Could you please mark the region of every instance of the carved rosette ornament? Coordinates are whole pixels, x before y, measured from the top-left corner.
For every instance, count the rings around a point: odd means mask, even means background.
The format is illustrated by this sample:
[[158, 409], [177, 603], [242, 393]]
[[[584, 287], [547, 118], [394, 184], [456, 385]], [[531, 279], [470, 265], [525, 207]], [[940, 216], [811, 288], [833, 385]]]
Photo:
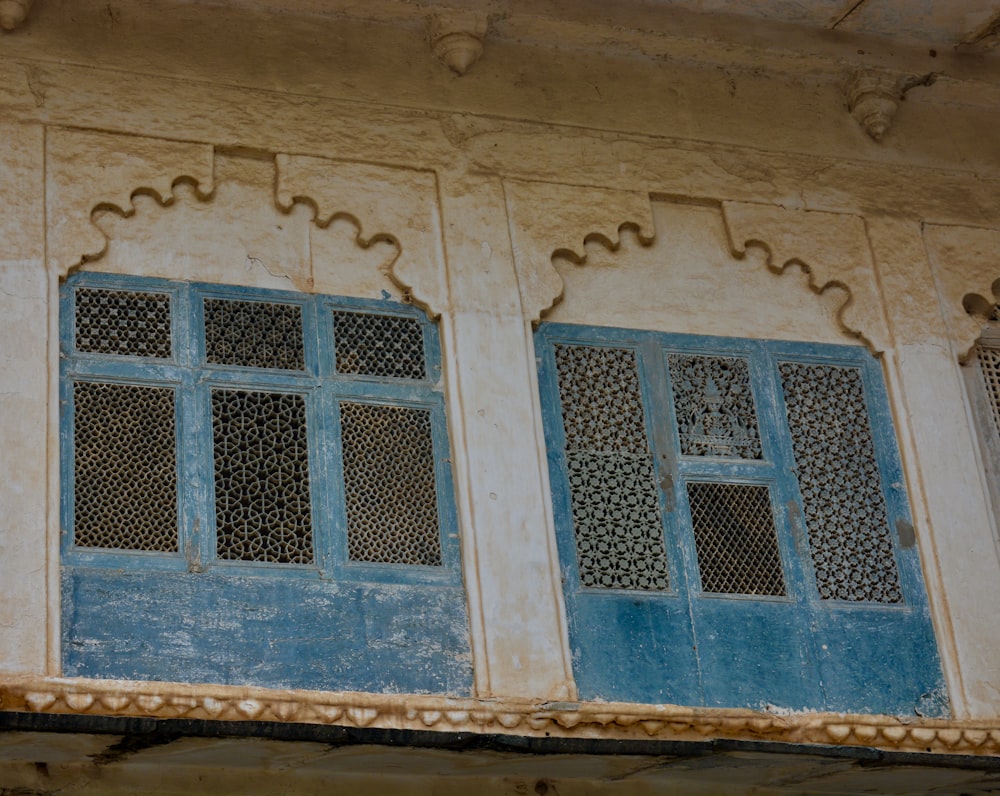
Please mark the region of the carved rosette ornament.
[[430, 43], [435, 56], [459, 76], [464, 75], [479, 59], [483, 52], [483, 40], [488, 30], [488, 19], [485, 14], [474, 12], [440, 12], [431, 17], [429, 28]]
[[13, 30], [25, 20], [30, 10], [34, 0], [0, 0], [0, 27], [8, 31]]

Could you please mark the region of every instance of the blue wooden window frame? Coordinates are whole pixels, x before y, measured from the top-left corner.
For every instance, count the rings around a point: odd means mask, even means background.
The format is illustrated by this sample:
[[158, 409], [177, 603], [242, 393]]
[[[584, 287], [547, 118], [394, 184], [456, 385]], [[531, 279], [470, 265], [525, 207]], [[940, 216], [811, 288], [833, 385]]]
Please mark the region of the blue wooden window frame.
[[[212, 284], [83, 272], [68, 277], [61, 289], [60, 323], [62, 531], [62, 559], [65, 566], [151, 572], [216, 572], [225, 574], [363, 582], [457, 585], [461, 582], [456, 512], [442, 387], [440, 344], [437, 326], [419, 309], [401, 303]], [[179, 550], [174, 553], [86, 547], [74, 545], [74, 426], [73, 385], [79, 381], [167, 387], [175, 390], [178, 534]], [[213, 386], [301, 394], [306, 402], [313, 544], [313, 564], [235, 561], [216, 558], [213, 444], [210, 397]], [[341, 401], [419, 408], [430, 412], [441, 551], [441, 566], [355, 561], [348, 557], [339, 407]], [[206, 298], [293, 304], [301, 307], [306, 368], [301, 372], [206, 363], [203, 303]], [[161, 293], [171, 296], [171, 358], [165, 359], [80, 352], [75, 347], [75, 294], [78, 287]], [[337, 373], [335, 366], [333, 311], [362, 312], [403, 317], [418, 321], [423, 339], [426, 378], [410, 379]]]
[[[838, 710], [861, 712], [938, 715], [948, 710], [917, 548], [913, 542], [908, 500], [880, 363], [862, 347], [691, 335], [543, 322], [536, 331], [535, 344], [555, 518], [576, 681], [582, 698], [615, 701]], [[661, 525], [665, 540], [670, 585], [667, 592], [586, 587], [580, 577], [555, 350], [557, 345], [626, 349], [635, 352], [649, 447], [654, 455]], [[778, 366], [784, 362], [850, 367], [860, 371], [902, 596], [899, 603], [863, 602], [819, 598]], [[786, 591], [782, 597], [702, 592], [686, 485], [691, 481], [762, 485], [769, 488]], [[682, 455], [667, 359], [672, 354], [743, 358], [747, 362], [762, 449], [761, 460]], [[900, 528], [908, 539], [901, 545]]]

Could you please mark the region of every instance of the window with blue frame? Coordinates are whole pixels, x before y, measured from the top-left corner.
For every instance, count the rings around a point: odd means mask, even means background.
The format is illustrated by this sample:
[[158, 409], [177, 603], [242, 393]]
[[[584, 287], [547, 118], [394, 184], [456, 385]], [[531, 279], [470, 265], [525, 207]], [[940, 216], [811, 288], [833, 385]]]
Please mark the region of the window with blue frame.
[[575, 675], [581, 698], [696, 705], [938, 715], [948, 710], [880, 364], [860, 347], [680, 335], [542, 323], [536, 334], [545, 425]]
[[441, 382], [438, 330], [420, 310], [405, 304], [82, 272], [67, 280], [62, 291], [63, 666], [65, 674], [190, 682], [243, 682], [277, 687], [458, 693], [471, 690], [471, 665]]

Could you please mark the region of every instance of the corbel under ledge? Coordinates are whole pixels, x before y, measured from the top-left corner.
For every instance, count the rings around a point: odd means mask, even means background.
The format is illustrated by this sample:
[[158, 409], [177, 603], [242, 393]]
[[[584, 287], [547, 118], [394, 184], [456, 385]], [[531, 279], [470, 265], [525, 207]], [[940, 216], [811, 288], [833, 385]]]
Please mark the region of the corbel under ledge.
[[8, 31], [12, 31], [22, 23], [27, 17], [35, 0], [0, 0], [0, 27]]
[[826, 713], [710, 708], [594, 702], [547, 702], [507, 698], [485, 700], [441, 696], [267, 689], [255, 687], [6, 675], [0, 678], [0, 710], [26, 713], [230, 721], [259, 721], [426, 731], [487, 733], [529, 737], [551, 737], [617, 740], [703, 741], [710, 738], [776, 743], [860, 746], [895, 752], [912, 752], [975, 756], [1000, 754], [1000, 720], [960, 720]]
[[937, 76], [933, 73], [918, 76], [874, 69], [863, 69], [855, 72], [851, 75], [845, 87], [845, 95], [849, 112], [870, 137], [878, 143], [888, 131], [899, 105], [907, 91], [916, 86], [932, 84]]

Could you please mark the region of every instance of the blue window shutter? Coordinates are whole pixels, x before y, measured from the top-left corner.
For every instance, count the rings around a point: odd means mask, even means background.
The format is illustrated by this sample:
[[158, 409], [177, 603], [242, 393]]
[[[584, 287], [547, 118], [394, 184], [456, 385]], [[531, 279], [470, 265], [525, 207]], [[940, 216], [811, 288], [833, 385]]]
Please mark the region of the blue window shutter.
[[[854, 711], [905, 715], [943, 709], [941, 672], [915, 546], [901, 547], [896, 530], [909, 524], [908, 505], [879, 362], [857, 347], [676, 335], [621, 329], [542, 324], [536, 334], [541, 392], [575, 675], [582, 698], [742, 707]], [[581, 478], [580, 427], [609, 436], [624, 427], [618, 415], [633, 401], [642, 401], [627, 432], [628, 442], [653, 463], [654, 473], [609, 476], [595, 465]], [[656, 571], [661, 554], [669, 564], [669, 588], [650, 588], [631, 572]], [[648, 560], [641, 566], [621, 552], [642, 549]]]

